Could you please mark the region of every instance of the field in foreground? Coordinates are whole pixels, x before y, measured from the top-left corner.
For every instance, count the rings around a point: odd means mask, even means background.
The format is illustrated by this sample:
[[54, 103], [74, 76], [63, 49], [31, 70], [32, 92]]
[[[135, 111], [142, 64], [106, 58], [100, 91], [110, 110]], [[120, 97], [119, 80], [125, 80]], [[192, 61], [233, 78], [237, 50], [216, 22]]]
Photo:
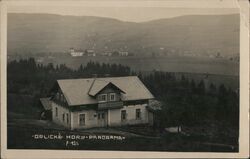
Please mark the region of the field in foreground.
[[[108, 128], [103, 131], [88, 130], [82, 131], [71, 131], [60, 128], [50, 128], [55, 125], [48, 125], [48, 122], [34, 120], [28, 124], [24, 124], [20, 125], [22, 121], [19, 120], [16, 124], [13, 120], [8, 126], [8, 149], [52, 149], [75, 150], [106, 150], [139, 151], [152, 151], [195, 152], [237, 152], [238, 150], [237, 145], [230, 143], [222, 144], [214, 138], [213, 139], [203, 135], [188, 135], [179, 134], [161, 133], [161, 135], [155, 137], [140, 135], [135, 135], [125, 131], [123, 132], [113, 128], [109, 130]], [[49, 135], [59, 135], [63, 138], [59, 139], [45, 139]], [[78, 139], [74, 139], [73, 135], [74, 136], [80, 136], [85, 138]], [[71, 136], [71, 139], [70, 139], [65, 136]], [[45, 126], [49, 127], [46, 129], [43, 127]], [[111, 138], [112, 135], [116, 139]]]

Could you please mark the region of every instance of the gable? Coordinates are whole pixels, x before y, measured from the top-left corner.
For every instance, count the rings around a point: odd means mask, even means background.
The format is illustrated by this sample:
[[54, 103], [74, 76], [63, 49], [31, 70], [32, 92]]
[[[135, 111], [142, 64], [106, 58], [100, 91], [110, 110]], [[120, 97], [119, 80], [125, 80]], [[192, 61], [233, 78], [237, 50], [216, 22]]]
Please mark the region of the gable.
[[115, 90], [113, 91], [118, 91], [124, 93], [126, 93], [117, 86], [111, 82], [98, 79], [95, 79], [92, 84], [88, 93], [90, 95], [94, 97], [95, 96], [101, 92], [108, 88]]
[[53, 88], [52, 93], [53, 91], [53, 94], [51, 98], [52, 100], [58, 103], [58, 102], [62, 105], [68, 105], [68, 101], [66, 97], [62, 91], [59, 85], [57, 84], [59, 83], [56, 83]]
[[40, 101], [45, 111], [46, 110], [51, 110], [52, 107], [51, 106], [50, 98], [40, 98]]

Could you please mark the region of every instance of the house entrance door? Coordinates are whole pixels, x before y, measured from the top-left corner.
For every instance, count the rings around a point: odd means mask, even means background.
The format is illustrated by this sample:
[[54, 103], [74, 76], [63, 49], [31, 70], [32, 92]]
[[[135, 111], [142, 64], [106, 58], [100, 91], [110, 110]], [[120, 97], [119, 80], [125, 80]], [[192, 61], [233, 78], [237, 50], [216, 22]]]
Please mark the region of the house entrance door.
[[98, 120], [97, 118], [98, 122], [98, 126], [101, 127], [106, 127], [107, 125], [107, 111], [102, 111], [98, 112], [98, 116], [97, 114]]

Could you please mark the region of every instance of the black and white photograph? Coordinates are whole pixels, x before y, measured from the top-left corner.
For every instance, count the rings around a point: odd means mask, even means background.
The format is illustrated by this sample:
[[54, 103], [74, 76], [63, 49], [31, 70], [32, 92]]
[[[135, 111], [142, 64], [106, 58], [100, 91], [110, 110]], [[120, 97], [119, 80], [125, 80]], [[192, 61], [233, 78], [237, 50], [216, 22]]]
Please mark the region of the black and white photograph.
[[139, 6], [124, 6], [100, 5], [96, 2], [96, 6], [83, 5], [33, 6], [24, 5], [18, 6], [13, 5], [7, 8], [6, 83], [6, 146], [7, 150], [58, 150], [73, 151], [89, 150], [93, 151], [180, 152], [239, 153], [240, 125], [240, 112], [241, 108], [240, 99], [240, 65], [242, 61], [240, 45], [240, 24], [241, 16], [239, 8], [178, 8], [155, 5], [145, 7]]

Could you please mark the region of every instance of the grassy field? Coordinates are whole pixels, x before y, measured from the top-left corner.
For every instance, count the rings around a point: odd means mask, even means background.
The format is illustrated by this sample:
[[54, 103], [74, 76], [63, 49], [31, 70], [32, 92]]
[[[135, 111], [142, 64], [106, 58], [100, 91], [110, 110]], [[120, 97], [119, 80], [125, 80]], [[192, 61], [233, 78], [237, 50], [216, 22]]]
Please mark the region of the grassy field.
[[[179, 72], [200, 73], [204, 73], [224, 75], [230, 75], [239, 76], [239, 63], [237, 62], [230, 61], [227, 59], [218, 58], [218, 59], [214, 58], [202, 57], [168, 57], [164, 56], [160, 57], [141, 57], [137, 56], [121, 57], [110, 57], [102, 56], [90, 57], [86, 56], [78, 57], [72, 57], [68, 55], [60, 55], [62, 56], [47, 57], [43, 57], [43, 61], [40, 63], [46, 64], [50, 63], [59, 64], [65, 64], [70, 67], [74, 69], [78, 68], [81, 64], [86, 65], [90, 61], [95, 61], [101, 63], [108, 63], [112, 64], [113, 63], [120, 64], [128, 66], [133, 70], [140, 71], [149, 71], [156, 70], [170, 72]], [[21, 57], [10, 57], [9, 60], [18, 59]], [[34, 58], [38, 59], [41, 57], [36, 57]]]
[[[162, 133], [160, 137], [133, 136], [127, 135], [123, 133], [121, 135], [119, 134], [110, 132], [110, 133], [104, 132], [106, 133], [92, 133], [77, 131], [72, 131], [60, 129], [50, 128], [54, 125], [46, 125], [47, 129], [44, 128], [45, 122], [43, 124], [39, 121], [33, 121], [33, 125], [26, 125], [25, 127], [11, 124], [8, 125], [8, 149], [50, 149], [73, 150], [103, 150], [136, 151], [153, 151], [194, 152], [238, 152], [237, 144], [222, 144], [214, 138], [212, 139], [206, 136], [202, 135], [191, 135], [187, 136], [182, 134], [176, 134]], [[67, 139], [65, 135], [96, 136], [121, 136], [124, 140], [116, 140], [90, 139], [90, 137], [87, 139]], [[58, 135], [59, 133], [62, 137], [62, 139], [57, 139], [53, 140], [47, 139], [35, 139], [33, 135]], [[67, 144], [72, 142], [77, 145]]]
[[41, 111], [42, 110], [41, 107], [36, 106], [39, 101], [32, 96], [28, 95], [9, 94], [7, 96], [7, 118], [8, 120], [15, 119], [39, 119]]

